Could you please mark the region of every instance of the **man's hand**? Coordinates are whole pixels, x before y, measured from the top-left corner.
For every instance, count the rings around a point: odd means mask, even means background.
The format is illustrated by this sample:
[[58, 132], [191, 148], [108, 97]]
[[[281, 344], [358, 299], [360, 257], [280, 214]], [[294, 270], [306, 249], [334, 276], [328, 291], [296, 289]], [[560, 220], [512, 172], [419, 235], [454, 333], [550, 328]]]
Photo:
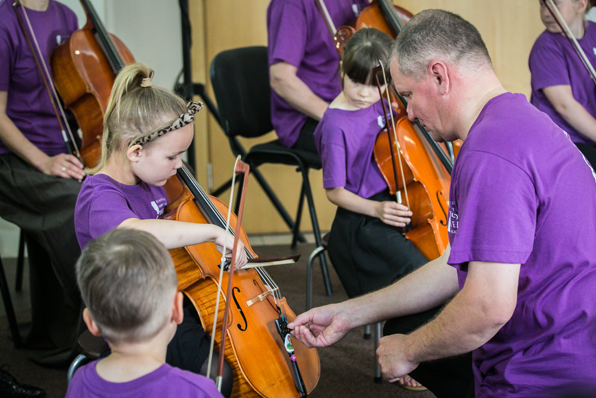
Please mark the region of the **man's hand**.
[[63, 178], [73, 178], [78, 180], [82, 180], [86, 174], [83, 171], [83, 165], [77, 157], [67, 154], [61, 154], [49, 157], [42, 167], [42, 172], [47, 175], [54, 175]]
[[395, 382], [418, 367], [419, 363], [413, 363], [406, 358], [407, 340], [408, 336], [399, 334], [385, 336], [379, 340], [379, 345], [376, 352], [380, 369], [384, 379], [390, 382]]
[[348, 333], [351, 328], [347, 321], [347, 317], [340, 303], [326, 306], [315, 308], [296, 317], [288, 326], [292, 330], [292, 335], [304, 344], [307, 348], [329, 346], [339, 341]]

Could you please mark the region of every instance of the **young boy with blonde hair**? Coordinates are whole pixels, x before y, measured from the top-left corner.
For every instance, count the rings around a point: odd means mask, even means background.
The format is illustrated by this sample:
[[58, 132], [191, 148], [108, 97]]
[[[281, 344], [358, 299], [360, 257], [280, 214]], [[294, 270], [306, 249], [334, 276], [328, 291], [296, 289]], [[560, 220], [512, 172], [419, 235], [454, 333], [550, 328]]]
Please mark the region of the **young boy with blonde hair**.
[[152, 235], [143, 231], [127, 229], [116, 229], [88, 243], [76, 265], [78, 284], [86, 307], [83, 313], [84, 320], [91, 334], [104, 337], [110, 345], [111, 353], [108, 357], [93, 362], [79, 369], [74, 376], [67, 392], [67, 397], [124, 397], [133, 392], [138, 396], [215, 397], [221, 397], [213, 381], [197, 374], [175, 368], [165, 363], [167, 346], [183, 318], [182, 293], [177, 291], [177, 277], [171, 257], [163, 245]]

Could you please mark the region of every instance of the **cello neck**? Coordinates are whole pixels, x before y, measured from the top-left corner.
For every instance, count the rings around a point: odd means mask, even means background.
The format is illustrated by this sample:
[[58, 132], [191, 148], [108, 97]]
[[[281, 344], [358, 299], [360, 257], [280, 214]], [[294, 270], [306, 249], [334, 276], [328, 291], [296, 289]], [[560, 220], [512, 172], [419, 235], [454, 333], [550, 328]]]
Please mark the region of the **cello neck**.
[[[227, 224], [226, 220], [213, 204], [207, 194], [202, 188], [196, 179], [184, 165], [176, 171], [178, 176], [186, 186], [192, 195], [198, 207], [203, 215], [210, 223], [225, 229]], [[255, 258], [249, 250], [248, 250], [245, 251], [249, 259]], [[235, 234], [233, 228], [229, 227], [227, 232], [234, 236]]]
[[100, 19], [98, 15], [90, 1], [91, 0], [80, 0], [88, 18], [85, 28], [94, 29], [97, 34], [97, 39], [115, 75], [125, 66], [125, 64], [121, 56]]
[[382, 12], [385, 19], [393, 31], [395, 35], [393, 36], [396, 37], [400, 33], [403, 27], [403, 24], [399, 16], [396, 11], [394, 6], [390, 0], [378, 0], [380, 8]]

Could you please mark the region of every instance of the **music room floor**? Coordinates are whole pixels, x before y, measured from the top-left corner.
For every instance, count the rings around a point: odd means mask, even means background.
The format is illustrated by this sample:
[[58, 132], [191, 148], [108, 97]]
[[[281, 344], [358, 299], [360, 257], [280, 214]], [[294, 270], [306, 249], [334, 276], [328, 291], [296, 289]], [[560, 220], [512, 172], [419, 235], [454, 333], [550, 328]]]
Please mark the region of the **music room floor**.
[[[310, 397], [350, 397], [433, 398], [433, 394], [429, 392], [411, 392], [384, 381], [380, 384], [375, 384], [373, 380], [374, 360], [373, 341], [363, 339], [363, 327], [349, 333], [343, 340], [331, 347], [319, 349], [321, 364], [321, 376], [317, 386]], [[279, 286], [289, 305], [295, 313], [302, 313], [305, 309], [306, 266], [309, 255], [315, 247], [312, 235], [307, 237], [308, 243], [299, 244], [295, 251], [290, 248], [291, 237], [287, 234], [280, 235], [252, 236], [249, 239], [255, 251], [263, 258], [299, 253], [301, 257], [297, 264], [289, 266], [271, 267], [267, 270]], [[55, 369], [41, 367], [28, 360], [26, 350], [16, 350], [7, 334], [8, 327], [3, 304], [0, 310], [0, 365], [6, 364], [10, 365], [10, 372], [20, 382], [37, 386], [46, 390], [48, 398], [63, 397], [66, 391], [66, 369]], [[23, 290], [19, 292], [14, 292], [16, 258], [2, 258], [16, 313], [23, 331], [26, 327], [26, 322], [30, 317], [28, 274], [26, 266]], [[326, 295], [318, 261], [314, 262], [313, 305], [317, 306], [344, 301], [347, 297], [332, 266], [329, 270], [334, 294], [331, 298]]]

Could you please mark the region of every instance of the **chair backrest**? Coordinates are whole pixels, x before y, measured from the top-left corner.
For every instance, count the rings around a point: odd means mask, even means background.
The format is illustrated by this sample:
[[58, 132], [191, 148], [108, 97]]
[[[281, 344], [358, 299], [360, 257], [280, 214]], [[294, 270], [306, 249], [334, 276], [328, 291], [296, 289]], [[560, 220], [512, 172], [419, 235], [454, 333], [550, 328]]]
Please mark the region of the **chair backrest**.
[[257, 137], [267, 133], [273, 130], [271, 119], [270, 89], [268, 67], [267, 46], [255, 46], [234, 49], [221, 52], [212, 60], [210, 68], [210, 77], [225, 133], [230, 136]]

